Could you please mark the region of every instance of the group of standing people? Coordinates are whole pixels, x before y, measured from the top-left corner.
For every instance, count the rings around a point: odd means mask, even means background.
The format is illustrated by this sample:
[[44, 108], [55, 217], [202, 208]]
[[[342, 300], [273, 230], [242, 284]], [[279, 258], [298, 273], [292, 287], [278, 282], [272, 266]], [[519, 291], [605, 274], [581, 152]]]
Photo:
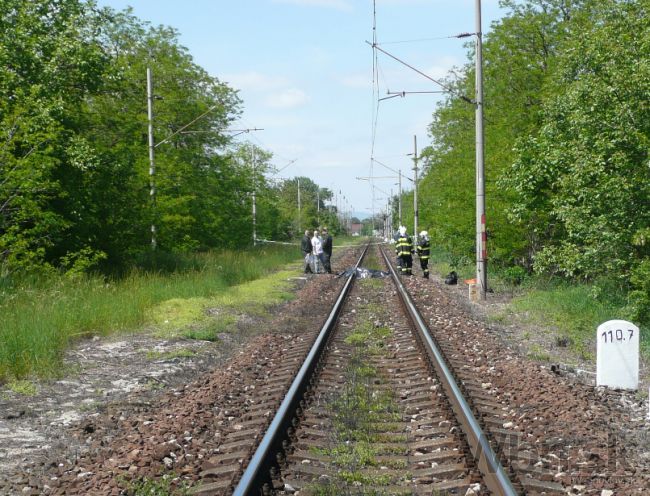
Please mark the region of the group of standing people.
[[427, 231], [422, 231], [419, 236], [418, 242], [415, 251], [413, 248], [413, 242], [407, 231], [406, 227], [400, 226], [398, 233], [396, 235], [396, 250], [398, 267], [403, 275], [412, 275], [412, 255], [417, 251], [424, 278], [429, 278], [428, 260], [430, 255], [430, 243]]
[[313, 231], [313, 236], [310, 236], [310, 231], [306, 230], [301, 242], [301, 250], [305, 261], [304, 270], [305, 273], [319, 273], [324, 272], [332, 274], [330, 263], [332, 252], [333, 241], [331, 235], [329, 235], [327, 227], [322, 227], [322, 237], [317, 229]]
[[[332, 236], [328, 232], [327, 227], [322, 227], [322, 237], [318, 230], [314, 230], [312, 235], [307, 229], [301, 241], [301, 249], [304, 260], [304, 273], [332, 273], [330, 263], [333, 244]], [[398, 267], [402, 275], [412, 275], [413, 254], [417, 253], [423, 273], [424, 278], [429, 278], [428, 262], [430, 255], [430, 242], [427, 230], [420, 232], [417, 245], [414, 250], [412, 238], [408, 234], [405, 226], [401, 226], [395, 235], [397, 262]]]

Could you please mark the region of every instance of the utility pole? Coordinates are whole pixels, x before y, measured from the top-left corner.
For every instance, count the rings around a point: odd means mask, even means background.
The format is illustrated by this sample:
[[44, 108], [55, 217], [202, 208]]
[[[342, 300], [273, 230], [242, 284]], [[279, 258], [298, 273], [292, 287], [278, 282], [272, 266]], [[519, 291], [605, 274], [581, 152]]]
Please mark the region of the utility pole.
[[300, 234], [301, 230], [301, 206], [300, 185], [300, 178], [297, 178], [297, 190], [298, 210], [298, 231]]
[[398, 193], [399, 197], [398, 206], [398, 214], [399, 226], [402, 226], [402, 179], [401, 170], [400, 168], [398, 175], [399, 178], [398, 183]]
[[[377, 162], [397, 174], [397, 176], [376, 176], [356, 177], [356, 179], [361, 180], [370, 180], [373, 192], [373, 200], [374, 198], [374, 189], [377, 188], [372, 181], [376, 179], [393, 179], [398, 178], [398, 183], [393, 183], [399, 185], [398, 208], [398, 214], [399, 226], [403, 225], [402, 224], [402, 177], [401, 170], [396, 170], [389, 167], [384, 164], [375, 160]], [[390, 198], [394, 197], [391, 188]], [[388, 194], [384, 191], [380, 189], [383, 193]], [[410, 181], [414, 180], [406, 177]], [[391, 219], [391, 226], [392, 224], [392, 217]], [[412, 154], [408, 154], [409, 156]]]
[[341, 211], [340, 204], [339, 200], [343, 200], [341, 198], [341, 190], [339, 190], [339, 194], [335, 195], [336, 203], [336, 217], [338, 221], [338, 224], [340, 227], [341, 223]]
[[375, 237], [374, 236], [375, 226], [375, 220], [376, 222], [375, 215], [375, 211], [374, 209], [375, 205], [374, 182], [372, 178], [369, 180], [371, 181], [372, 199], [372, 228], [371, 236]]
[[320, 227], [320, 186], [317, 190], [317, 223]]
[[391, 194], [389, 202], [389, 210], [390, 214], [389, 219], [387, 236], [386, 237], [390, 239], [393, 235], [393, 222], [392, 207], [393, 189], [391, 188], [390, 192]]
[[[150, 195], [152, 207], [151, 242], [152, 251], [157, 248], [157, 236], [156, 221], [157, 217], [156, 198], [156, 189], [155, 176], [156, 170], [154, 156], [155, 148], [170, 141], [173, 137], [179, 134], [186, 134], [202, 131], [184, 131], [190, 126], [207, 115], [222, 104], [220, 103], [214, 104], [203, 113], [191, 121], [172, 133], [156, 144], [154, 143], [153, 124], [153, 102], [154, 98], [151, 67], [147, 66], [146, 69], [147, 91], [148, 138], [148, 146], [150, 167], [149, 171], [150, 183]], [[256, 129], [237, 130], [241, 132], [248, 132], [252, 130], [263, 130], [255, 128]]]
[[336, 216], [338, 220], [338, 224], [340, 228], [341, 222], [342, 218], [341, 214], [342, 204], [342, 194], [340, 189], [339, 192], [337, 196], [336, 197], [336, 206], [337, 204], [336, 212]]
[[414, 135], [414, 192], [414, 243], [417, 244], [418, 238], [418, 214], [417, 187], [418, 175], [417, 177], [418, 167], [417, 142], [417, 137], [418, 136]]
[[475, 115], [476, 127], [476, 259], [477, 281], [481, 300], [486, 300], [487, 282], [487, 242], [485, 208], [485, 186], [484, 153], [483, 106], [482, 48], [481, 7], [481, 0], [476, 0], [476, 67], [475, 71], [476, 75]]
[[153, 122], [153, 92], [152, 73], [150, 67], [146, 67], [147, 85], [148, 120], [148, 142], [149, 160], [150, 166], [149, 170], [150, 188], [150, 195], [152, 210], [151, 239], [151, 249], [156, 250], [157, 244], [155, 218], [156, 220], [156, 197], [155, 174], [156, 170], [155, 166], [154, 153], [155, 143], [154, 145]]
[[255, 147], [251, 144], [252, 166], [253, 175], [252, 180], [253, 180], [252, 203], [252, 210], [253, 232], [253, 245], [256, 246], [256, 179], [255, 175], [256, 171], [256, 160]]
[[[373, 158], [371, 162], [375, 162], [387, 169], [397, 174], [397, 176], [390, 176], [386, 177], [374, 176], [366, 178], [356, 178], [359, 179], [369, 179], [369, 180], [381, 178], [385, 179], [398, 177], [399, 192], [398, 190], [399, 197], [398, 210], [399, 226], [403, 226], [402, 213], [402, 178], [401, 169], [399, 170], [393, 168]], [[407, 179], [412, 182], [414, 181], [407, 176], [403, 176]], [[410, 156], [413, 154], [409, 153], [406, 155]], [[373, 188], [374, 191], [374, 185]]]
[[388, 236], [387, 232], [388, 234], [389, 214], [388, 216], [389, 208], [389, 202], [387, 202], [387, 204], [386, 209], [384, 214], [383, 231], [383, 238], [387, 238]]
[[347, 227], [347, 233], [349, 236], [351, 229], [351, 217], [353, 210], [353, 206], [349, 204], [348, 207]]

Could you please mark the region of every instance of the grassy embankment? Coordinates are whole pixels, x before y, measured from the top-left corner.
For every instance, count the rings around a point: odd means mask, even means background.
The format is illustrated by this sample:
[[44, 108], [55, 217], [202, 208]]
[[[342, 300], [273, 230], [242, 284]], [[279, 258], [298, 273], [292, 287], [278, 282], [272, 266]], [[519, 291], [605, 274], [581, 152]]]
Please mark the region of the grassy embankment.
[[[503, 310], [492, 313], [491, 318], [504, 324], [522, 324], [523, 328], [528, 321], [549, 334], [557, 345], [568, 347], [583, 359], [594, 359], [596, 328], [603, 322], [614, 319], [632, 320], [629, 315], [625, 293], [611, 284], [570, 283], [556, 278], [526, 275], [523, 271], [509, 269], [503, 270], [491, 265], [488, 269], [489, 286], [497, 293], [508, 295], [512, 298]], [[452, 270], [450, 258], [441, 252], [432, 249], [431, 268], [443, 276]], [[640, 351], [645, 358], [650, 358], [650, 322], [634, 322], [641, 330]], [[455, 268], [461, 280], [475, 278], [475, 265], [468, 263]], [[550, 350], [541, 349], [539, 345], [531, 343], [530, 357], [546, 360], [551, 359]]]
[[[287, 277], [296, 274], [297, 264], [291, 270], [277, 271], [289, 262], [296, 262], [299, 254], [294, 246], [273, 246], [238, 252], [225, 251], [194, 256], [185, 269], [169, 273], [136, 271], [123, 278], [107, 281], [101, 277], [68, 278], [63, 276], [45, 281], [29, 281], [0, 289], [0, 312], [2, 319], [0, 330], [0, 383], [32, 376], [55, 376], [61, 372], [61, 355], [77, 339], [94, 335], [106, 335], [122, 331], [153, 330], [167, 336], [182, 335], [189, 338], [215, 339], [216, 334], [234, 322], [238, 309], [260, 313], [264, 306], [289, 298]], [[223, 312], [218, 319], [205, 317], [205, 308], [221, 308]]]

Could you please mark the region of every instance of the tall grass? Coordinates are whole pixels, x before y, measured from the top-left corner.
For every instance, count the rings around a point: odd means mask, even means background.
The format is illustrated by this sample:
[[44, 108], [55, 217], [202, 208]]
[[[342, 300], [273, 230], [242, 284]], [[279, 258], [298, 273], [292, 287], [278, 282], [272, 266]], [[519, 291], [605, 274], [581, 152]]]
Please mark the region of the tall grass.
[[[574, 283], [559, 279], [532, 275], [528, 275], [521, 268], [504, 268], [492, 265], [488, 267], [488, 285], [498, 294], [513, 296], [505, 312], [511, 320], [520, 319], [524, 316], [527, 320], [545, 328], [570, 346], [576, 352], [586, 358], [591, 358], [591, 352], [595, 346], [597, 326], [605, 321], [615, 319], [631, 320], [626, 290], [614, 281], [605, 279], [589, 283]], [[470, 259], [455, 259], [440, 249], [432, 249], [431, 268], [443, 276], [451, 270], [457, 271], [460, 279], [475, 278], [475, 267]], [[650, 322], [633, 322], [641, 328], [641, 348], [644, 355], [650, 358]]]
[[103, 335], [124, 330], [134, 330], [145, 325], [150, 317], [150, 309], [158, 303], [173, 298], [209, 297], [226, 292], [230, 286], [253, 280], [291, 261], [296, 261], [300, 256], [296, 247], [274, 246], [235, 252], [223, 251], [193, 256], [191, 263], [178, 266], [191, 267], [170, 273], [137, 270], [120, 279], [106, 280], [102, 277], [87, 277], [72, 279], [62, 276], [38, 282], [32, 281], [6, 288], [0, 295], [0, 382], [9, 378], [23, 378], [32, 374], [47, 376], [57, 374], [62, 354], [74, 339], [92, 335]]
[[443, 276], [443, 277], [453, 270], [457, 273], [459, 280], [470, 279], [475, 277], [475, 266], [473, 266], [468, 258], [454, 256], [439, 247], [432, 246], [430, 252], [429, 266], [431, 271], [433, 271]]
[[[585, 358], [591, 358], [595, 347], [597, 326], [604, 322], [613, 319], [630, 320], [629, 311], [620, 301], [618, 295], [595, 296], [594, 285], [582, 284], [550, 283], [538, 280], [536, 284], [526, 283], [523, 293], [514, 298], [509, 311], [519, 314], [526, 314], [527, 318], [552, 330], [561, 338], [567, 338], [570, 346]], [[646, 355], [650, 349], [650, 336], [643, 324], [637, 322], [642, 329], [641, 336], [641, 347]]]

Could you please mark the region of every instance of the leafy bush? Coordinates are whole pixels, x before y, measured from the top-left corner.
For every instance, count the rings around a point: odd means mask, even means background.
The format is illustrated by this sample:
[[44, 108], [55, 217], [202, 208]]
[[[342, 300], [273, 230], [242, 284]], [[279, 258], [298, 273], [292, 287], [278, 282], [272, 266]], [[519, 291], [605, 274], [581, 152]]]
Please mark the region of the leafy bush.
[[650, 322], [650, 259], [645, 259], [633, 269], [630, 280], [634, 288], [630, 293], [629, 297], [632, 317], [640, 322], [645, 323]]
[[103, 251], [97, 251], [88, 247], [87, 247], [75, 252], [66, 254], [61, 260], [61, 266], [65, 271], [67, 277], [74, 278], [79, 277], [92, 271], [98, 268], [99, 264], [104, 260], [106, 260], [107, 256]]
[[604, 275], [627, 274], [642, 258], [635, 247], [642, 240], [650, 221], [650, 212], [647, 208], [650, 186], [648, 171], [648, 145], [650, 141], [650, 108], [643, 104], [650, 89], [650, 66], [648, 62], [649, 22], [643, 2], [596, 2], [593, 10], [585, 9], [582, 24], [579, 16], [574, 16], [577, 29], [583, 30], [583, 35], [572, 36], [570, 44], [556, 56], [556, 70], [548, 82], [548, 97], [544, 104], [541, 125], [536, 133], [518, 138], [517, 158], [499, 183], [513, 193], [515, 199], [509, 208], [510, 218], [528, 231], [536, 271], [560, 274], [568, 278], [581, 278], [588, 281]]
[[507, 268], [502, 271], [501, 276], [506, 282], [512, 285], [516, 286], [521, 284], [524, 280], [528, 274], [524, 268], [520, 266], [513, 266]]

